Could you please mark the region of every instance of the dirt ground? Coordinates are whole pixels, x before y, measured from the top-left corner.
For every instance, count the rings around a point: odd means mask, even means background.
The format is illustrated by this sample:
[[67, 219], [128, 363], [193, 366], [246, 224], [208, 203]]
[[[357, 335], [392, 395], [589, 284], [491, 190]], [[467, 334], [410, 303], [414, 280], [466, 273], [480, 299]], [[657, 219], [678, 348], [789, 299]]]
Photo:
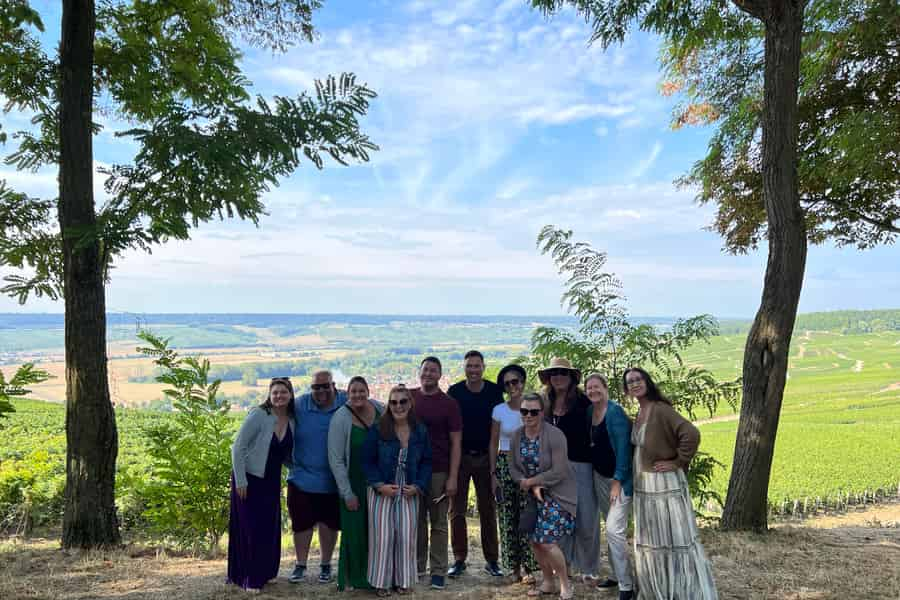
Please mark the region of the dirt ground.
[[[721, 599], [741, 600], [756, 599], [812, 600], [863, 599], [900, 600], [900, 504], [891, 504], [845, 515], [823, 518], [796, 525], [777, 525], [766, 536], [702, 529], [702, 538], [713, 566]], [[171, 555], [157, 549], [132, 544], [119, 552], [63, 552], [54, 539], [0, 540], [0, 600], [118, 599], [129, 600], [208, 600], [228, 598], [327, 598], [337, 594], [335, 586], [310, 582], [293, 586], [285, 580], [293, 564], [290, 547], [284, 549], [280, 576], [259, 594], [251, 595], [225, 583], [225, 559], [205, 560]], [[482, 571], [476, 522], [470, 522], [472, 557], [468, 572], [458, 580], [449, 580], [445, 592], [430, 591], [423, 580], [413, 596], [428, 600], [471, 599], [475, 600], [524, 598], [527, 589], [524, 585], [494, 580]], [[579, 584], [576, 597], [603, 600], [617, 598], [613, 591], [600, 591]], [[345, 591], [342, 596], [348, 600], [375, 598], [373, 593]], [[311, 556], [309, 562], [313, 575], [317, 574], [317, 557]]]

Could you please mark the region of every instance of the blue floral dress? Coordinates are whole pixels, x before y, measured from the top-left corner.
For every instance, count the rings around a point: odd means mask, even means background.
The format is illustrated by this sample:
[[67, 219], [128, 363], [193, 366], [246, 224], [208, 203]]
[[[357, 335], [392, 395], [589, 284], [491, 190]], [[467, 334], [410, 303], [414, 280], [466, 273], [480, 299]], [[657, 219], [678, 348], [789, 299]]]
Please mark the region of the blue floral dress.
[[[542, 544], [558, 543], [563, 536], [572, 534], [574, 529], [574, 518], [566, 511], [545, 491], [543, 503], [539, 503], [538, 512], [535, 528], [529, 537], [532, 542]], [[519, 451], [523, 460], [523, 465], [529, 478], [535, 476], [539, 471], [540, 439], [529, 440], [526, 435], [521, 435]]]

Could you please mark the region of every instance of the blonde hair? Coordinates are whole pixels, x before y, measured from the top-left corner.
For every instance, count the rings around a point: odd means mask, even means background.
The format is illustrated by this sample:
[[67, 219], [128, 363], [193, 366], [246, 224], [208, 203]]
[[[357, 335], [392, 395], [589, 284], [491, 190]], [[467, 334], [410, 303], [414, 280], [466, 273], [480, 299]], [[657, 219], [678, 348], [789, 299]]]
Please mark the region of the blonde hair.
[[594, 379], [598, 379], [608, 391], [609, 385], [607, 378], [603, 375], [597, 372], [594, 372], [585, 377], [584, 382], [585, 389], [587, 388], [587, 384], [590, 380]]

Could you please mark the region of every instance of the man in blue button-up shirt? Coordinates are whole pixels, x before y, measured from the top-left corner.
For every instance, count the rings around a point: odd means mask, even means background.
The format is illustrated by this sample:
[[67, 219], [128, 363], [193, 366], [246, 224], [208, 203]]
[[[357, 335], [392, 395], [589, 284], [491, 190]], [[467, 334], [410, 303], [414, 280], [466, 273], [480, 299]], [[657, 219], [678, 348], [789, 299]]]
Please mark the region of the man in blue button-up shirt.
[[298, 398], [295, 404], [296, 425], [294, 431], [293, 464], [288, 479], [288, 489], [287, 502], [292, 525], [297, 563], [289, 579], [293, 584], [305, 579], [306, 564], [314, 527], [318, 525], [319, 539], [321, 554], [321, 571], [318, 578], [320, 583], [329, 583], [332, 578], [331, 559], [339, 528], [339, 498], [336, 484], [329, 466], [327, 451], [327, 439], [330, 422], [334, 412], [346, 402], [346, 393], [337, 391], [330, 372], [325, 370], [314, 373], [310, 392]]

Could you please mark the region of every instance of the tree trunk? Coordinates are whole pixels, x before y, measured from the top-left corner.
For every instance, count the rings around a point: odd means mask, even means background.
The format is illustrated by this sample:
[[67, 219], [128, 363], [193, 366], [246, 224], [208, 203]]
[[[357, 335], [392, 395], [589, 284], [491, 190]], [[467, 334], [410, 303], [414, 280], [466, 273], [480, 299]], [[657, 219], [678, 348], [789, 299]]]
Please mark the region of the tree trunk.
[[766, 27], [765, 43], [764, 98], [762, 129], [762, 169], [764, 198], [768, 222], [768, 258], [761, 303], [746, 342], [743, 367], [743, 399], [730, 480], [721, 525], [727, 529], [764, 531], [767, 527], [767, 495], [777, 430], [787, 373], [789, 349], [803, 281], [807, 249], [807, 240], [803, 215], [799, 199], [797, 176], [797, 111], [803, 12], [804, 0], [773, 0], [764, 3], [762, 18]]
[[58, 213], [63, 240], [65, 316], [67, 473], [62, 543], [64, 547], [94, 548], [120, 544], [120, 538], [114, 499], [115, 468], [117, 453], [117, 434], [114, 411], [110, 401], [107, 374], [104, 271], [102, 245], [95, 231], [96, 221], [93, 194], [92, 135], [93, 52], [95, 21], [94, 0], [64, 0], [60, 52], [60, 156]]

